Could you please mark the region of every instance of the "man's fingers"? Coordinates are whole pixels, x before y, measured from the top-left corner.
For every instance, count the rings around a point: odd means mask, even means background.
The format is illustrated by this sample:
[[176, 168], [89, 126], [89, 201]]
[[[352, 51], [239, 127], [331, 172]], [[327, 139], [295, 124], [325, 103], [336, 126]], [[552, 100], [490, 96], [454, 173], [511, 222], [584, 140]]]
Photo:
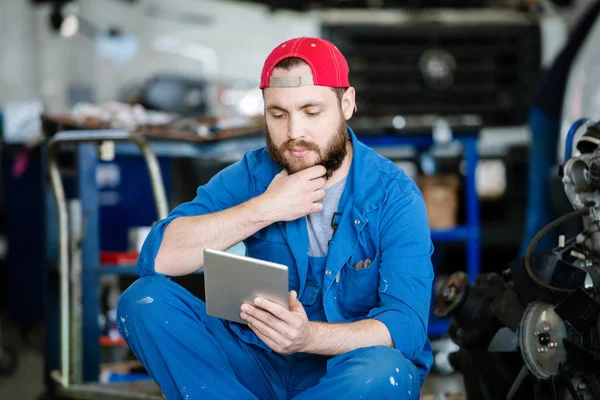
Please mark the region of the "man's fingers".
[[312, 204], [311, 207], [310, 213], [317, 213], [323, 210], [323, 204], [321, 203], [316, 203], [316, 202]]
[[326, 168], [321, 165], [316, 165], [314, 166], [306, 169], [299, 172], [300, 175], [308, 179], [314, 179], [322, 177], [326, 174]]
[[[255, 321], [249, 322], [251, 321], [248, 321], [248, 325], [257, 336], [266, 344], [272, 349], [275, 351], [279, 352], [279, 345], [273, 340], [268, 336], [264, 334], [258, 326], [259, 325], [255, 325]], [[260, 322], [256, 323], [260, 325]]]
[[321, 200], [325, 197], [326, 193], [324, 189], [320, 189], [318, 190], [317, 190], [312, 193], [311, 192], [312, 197], [312, 201], [316, 201]]
[[321, 178], [317, 178], [310, 181], [310, 183], [309, 187], [314, 190], [317, 190], [323, 188], [326, 182], [324, 178], [320, 177]]
[[266, 323], [251, 315], [242, 312], [240, 315], [243, 318], [265, 336], [278, 343], [281, 342], [282, 336], [274, 329]]
[[297, 292], [293, 291], [288, 292], [290, 293], [289, 294], [290, 311], [305, 314], [305, 312], [304, 308], [302, 304], [299, 300], [297, 296]]
[[281, 333], [288, 329], [289, 329], [286, 323], [278, 318], [272, 314], [257, 307], [250, 306], [246, 309], [242, 308], [241, 312], [246, 314], [247, 317], [250, 317], [268, 326], [275, 331]]
[[257, 306], [257, 312], [266, 312], [271, 315], [277, 317], [280, 321], [287, 322], [291, 319], [292, 315], [291, 315], [289, 310], [277, 303], [261, 298], [257, 298], [253, 301], [256, 308]]

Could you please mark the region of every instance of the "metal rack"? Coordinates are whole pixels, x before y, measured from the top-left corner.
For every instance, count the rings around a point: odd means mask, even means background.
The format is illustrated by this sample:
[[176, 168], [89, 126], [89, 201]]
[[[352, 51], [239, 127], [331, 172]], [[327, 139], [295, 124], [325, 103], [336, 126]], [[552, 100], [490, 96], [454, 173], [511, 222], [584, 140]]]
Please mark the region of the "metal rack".
[[[48, 267], [47, 282], [47, 312], [48, 320], [46, 372], [48, 383], [77, 393], [77, 398], [161, 398], [156, 386], [142, 387], [138, 381], [134, 390], [128, 393], [126, 389], [118, 390], [112, 385], [98, 385], [101, 355], [97, 317], [99, 312], [99, 279], [103, 274], [137, 275], [135, 265], [100, 265], [99, 226], [99, 195], [96, 184], [96, 169], [99, 162], [97, 144], [106, 141], [116, 141], [115, 154], [123, 156], [144, 156], [150, 168], [154, 194], [157, 199], [158, 214], [161, 219], [166, 215], [167, 206], [163, 188], [155, 188], [160, 172], [156, 166], [156, 158], [177, 158], [234, 159], [249, 150], [264, 146], [262, 135], [205, 143], [169, 141], [147, 141], [143, 137], [122, 131], [80, 131], [60, 132], [49, 142], [47, 151], [49, 171], [53, 186], [60, 189], [52, 199], [50, 188], [46, 188], [48, 206], [46, 215]], [[455, 139], [462, 144], [466, 167], [467, 223], [452, 230], [432, 232], [433, 241], [464, 241], [467, 246], [467, 273], [471, 282], [479, 272], [479, 202], [475, 185], [475, 169], [478, 161], [477, 146], [477, 135], [462, 135]], [[374, 148], [395, 146], [430, 147], [435, 143], [431, 137], [404, 137], [389, 135], [359, 137], [362, 142]], [[65, 168], [53, 164], [59, 146], [72, 155], [73, 162]], [[443, 335], [447, 329], [448, 321], [431, 321], [430, 335]], [[77, 225], [69, 222], [66, 205], [69, 199], [77, 199], [76, 216]], [[69, 299], [69, 287], [74, 295]], [[60, 253], [52, 253], [57, 246]], [[58, 204], [59, 213], [53, 212]]]
[[[466, 246], [466, 273], [471, 284], [480, 272], [480, 234], [481, 230], [480, 215], [480, 202], [476, 186], [476, 171], [479, 155], [477, 146], [479, 133], [475, 131], [464, 132], [452, 140], [461, 144], [465, 163], [465, 188], [466, 210], [466, 223], [449, 230], [433, 230], [431, 234], [433, 242], [464, 242]], [[360, 138], [362, 142], [376, 150], [381, 147], [400, 146], [409, 146], [424, 150], [429, 148], [435, 144], [435, 140], [430, 136], [387, 136], [372, 136]], [[450, 319], [439, 319], [434, 315], [432, 305], [430, 316], [429, 328], [428, 332], [430, 336], [444, 336], [450, 323]]]
[[[80, 398], [108, 398], [116, 396], [137, 397], [140, 392], [123, 390], [114, 391], [114, 387], [94, 384], [98, 380], [100, 350], [99, 346], [97, 318], [99, 306], [98, 293], [99, 260], [98, 231], [98, 194], [96, 188], [97, 144], [105, 142], [133, 142], [145, 160], [159, 218], [167, 218], [168, 208], [161, 173], [156, 156], [141, 135], [116, 131], [75, 131], [58, 133], [47, 143], [46, 162], [47, 172], [56, 209], [58, 244], [57, 262], [58, 300], [56, 286], [48, 285], [49, 303], [60, 306], [49, 308], [50, 315], [54, 315], [59, 309], [59, 328], [54, 324], [48, 324], [49, 337], [60, 336], [60, 361], [56, 363], [56, 350], [48, 355], [47, 367], [55, 365], [46, 373], [51, 385], [62, 395]], [[69, 201], [58, 160], [61, 148], [75, 145], [75, 175], [79, 189], [74, 201]], [[160, 392], [150, 385], [146, 398], [160, 398]]]

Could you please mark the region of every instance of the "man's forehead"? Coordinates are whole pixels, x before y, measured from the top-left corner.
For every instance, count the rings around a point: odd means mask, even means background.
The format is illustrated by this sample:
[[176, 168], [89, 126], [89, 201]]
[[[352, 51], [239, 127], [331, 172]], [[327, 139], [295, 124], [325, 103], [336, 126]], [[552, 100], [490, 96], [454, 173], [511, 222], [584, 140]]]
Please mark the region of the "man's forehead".
[[286, 109], [293, 108], [300, 108], [309, 104], [318, 105], [326, 105], [327, 103], [336, 101], [335, 93], [328, 87], [320, 86], [301, 86], [299, 87], [272, 87], [264, 89], [264, 101], [266, 107], [275, 106]]

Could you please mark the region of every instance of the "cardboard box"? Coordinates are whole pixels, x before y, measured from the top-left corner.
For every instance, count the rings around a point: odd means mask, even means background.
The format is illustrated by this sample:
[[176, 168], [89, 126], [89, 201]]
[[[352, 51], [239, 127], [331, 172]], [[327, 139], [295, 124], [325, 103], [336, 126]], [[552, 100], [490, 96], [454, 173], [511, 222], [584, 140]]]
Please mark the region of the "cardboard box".
[[457, 221], [460, 181], [458, 176], [453, 174], [445, 174], [443, 175], [423, 176], [425, 175], [418, 176], [415, 180], [421, 191], [424, 197], [431, 230], [441, 230], [452, 229], [456, 227]]

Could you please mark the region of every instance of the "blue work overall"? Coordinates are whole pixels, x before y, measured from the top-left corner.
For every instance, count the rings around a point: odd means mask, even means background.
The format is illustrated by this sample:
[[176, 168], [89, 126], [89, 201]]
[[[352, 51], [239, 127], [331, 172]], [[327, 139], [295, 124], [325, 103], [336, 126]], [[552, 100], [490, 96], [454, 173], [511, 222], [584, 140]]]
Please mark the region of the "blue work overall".
[[[244, 240], [248, 256], [284, 264], [290, 268], [290, 289], [295, 289], [310, 319], [338, 323], [349, 323], [364, 319], [380, 320], [388, 329], [395, 347], [377, 346], [361, 348], [333, 357], [305, 354], [280, 355], [270, 349], [245, 325], [233, 323], [208, 316], [203, 302], [166, 276], [155, 273], [154, 262], [167, 224], [179, 217], [216, 212], [239, 204], [263, 193], [281, 168], [272, 160], [264, 148], [246, 153], [242, 160], [220, 172], [207, 184], [200, 187], [196, 198], [175, 208], [166, 219], [155, 224], [144, 245], [137, 264], [141, 277], [128, 288], [120, 298], [117, 311], [119, 331], [135, 355], [143, 364], [169, 399], [418, 399], [420, 388], [431, 367], [432, 355], [427, 330], [433, 275], [430, 257], [433, 250], [424, 202], [415, 184], [394, 164], [360, 143], [349, 128], [353, 146], [353, 159], [346, 185], [339, 204], [339, 225], [330, 243], [327, 257], [315, 258], [308, 255], [308, 235], [305, 218], [272, 224]], [[373, 261], [366, 269], [353, 268], [360, 260]]]

